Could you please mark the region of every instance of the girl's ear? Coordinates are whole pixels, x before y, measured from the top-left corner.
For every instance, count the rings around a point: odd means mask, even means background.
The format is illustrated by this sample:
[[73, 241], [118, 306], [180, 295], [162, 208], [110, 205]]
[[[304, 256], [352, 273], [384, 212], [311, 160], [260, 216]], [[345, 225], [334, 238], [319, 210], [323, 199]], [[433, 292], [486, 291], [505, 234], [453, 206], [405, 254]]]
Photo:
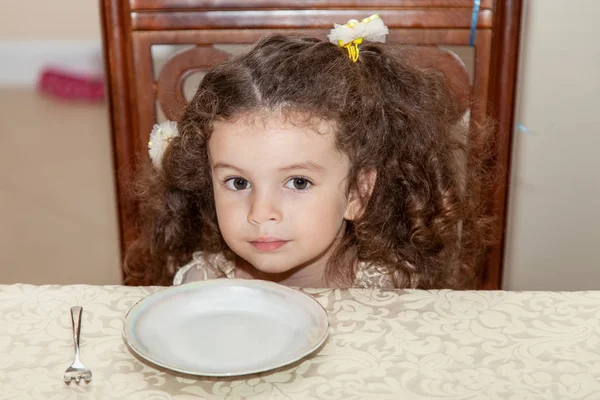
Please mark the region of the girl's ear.
[[344, 219], [351, 221], [361, 216], [371, 195], [375, 185], [377, 173], [375, 168], [368, 168], [360, 171], [358, 175], [358, 190], [354, 190], [350, 192], [348, 202], [344, 216]]

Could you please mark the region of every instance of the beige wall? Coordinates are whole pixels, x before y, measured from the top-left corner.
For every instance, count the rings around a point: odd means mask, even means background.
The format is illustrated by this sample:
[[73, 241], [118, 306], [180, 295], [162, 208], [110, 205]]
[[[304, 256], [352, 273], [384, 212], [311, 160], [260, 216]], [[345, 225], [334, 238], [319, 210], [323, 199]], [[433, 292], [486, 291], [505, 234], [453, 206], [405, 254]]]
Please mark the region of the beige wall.
[[505, 267], [505, 289], [600, 289], [600, 128], [600, 25], [597, 20], [600, 13], [600, 0], [525, 0], [526, 9], [524, 14], [520, 74], [518, 89], [517, 120], [531, 130], [531, 134], [517, 133], [515, 138], [507, 253]]
[[40, 95], [28, 89], [0, 88], [0, 105], [8, 117], [0, 119], [0, 234], [0, 284], [21, 282], [36, 284], [119, 284], [121, 279], [115, 195], [111, 151], [111, 140], [106, 106], [99, 104], [71, 103]]
[[44, 0], [24, 1], [0, 0], [0, 40], [15, 39], [100, 39], [99, 0]]
[[[87, 50], [88, 42], [100, 44], [98, 0], [52, 0], [22, 1], [0, 0], [0, 75], [0, 82], [9, 83], [9, 87], [0, 85], [0, 185], [0, 284], [20, 282], [36, 284], [118, 284], [121, 280], [115, 194], [109, 125], [106, 105], [102, 104], [70, 103], [36, 93], [31, 86], [16, 86], [11, 84], [20, 69], [31, 69], [31, 77], [36, 78], [36, 68], [59, 57], [64, 64], [70, 65], [74, 61], [86, 61], [89, 52], [73, 53], [70, 49]], [[70, 41], [84, 41], [83, 45], [70, 46]], [[5, 67], [12, 64], [17, 70]]]

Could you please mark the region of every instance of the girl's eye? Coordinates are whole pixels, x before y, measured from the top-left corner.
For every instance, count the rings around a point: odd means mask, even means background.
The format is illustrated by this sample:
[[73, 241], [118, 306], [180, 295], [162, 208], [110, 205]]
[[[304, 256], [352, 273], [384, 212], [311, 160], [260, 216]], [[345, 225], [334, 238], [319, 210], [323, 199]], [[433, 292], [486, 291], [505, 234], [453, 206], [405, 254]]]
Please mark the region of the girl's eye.
[[238, 177], [234, 178], [231, 178], [226, 180], [225, 184], [228, 189], [236, 191], [247, 189], [251, 187], [251, 185], [246, 179]]
[[301, 177], [295, 177], [293, 178], [292, 178], [287, 182], [285, 186], [292, 189], [299, 190], [305, 190], [312, 186], [312, 184], [308, 179]]

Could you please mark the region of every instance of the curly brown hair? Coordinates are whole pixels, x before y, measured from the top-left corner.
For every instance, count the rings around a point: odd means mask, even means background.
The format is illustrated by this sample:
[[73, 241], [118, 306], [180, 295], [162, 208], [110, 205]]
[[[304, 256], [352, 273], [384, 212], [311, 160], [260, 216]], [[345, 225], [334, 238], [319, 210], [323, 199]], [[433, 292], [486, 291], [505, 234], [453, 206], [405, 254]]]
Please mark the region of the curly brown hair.
[[336, 45], [313, 38], [272, 35], [261, 40], [247, 54], [231, 59], [207, 73], [178, 124], [180, 135], [171, 141], [162, 159], [162, 167], [155, 171], [148, 161], [138, 181], [139, 204], [139, 237], [128, 251], [125, 267], [130, 280], [144, 284], [170, 284], [178, 266], [186, 264], [196, 250], [213, 253], [229, 250], [219, 231], [213, 197], [208, 145], [215, 121], [231, 120], [245, 113], [274, 110], [287, 110], [335, 122], [337, 147], [349, 157], [351, 167], [348, 178], [348, 191], [358, 190], [359, 171], [376, 169], [376, 182], [359, 218], [348, 223], [345, 234], [328, 262], [326, 277], [342, 286], [350, 286], [354, 279], [354, 268], [358, 261], [368, 261], [381, 266], [392, 276], [397, 287], [440, 288], [475, 288], [491, 233], [488, 191], [490, 135], [486, 125], [474, 122], [464, 123], [464, 108], [453, 94], [445, 77], [438, 69], [420, 67], [411, 48], [369, 44], [361, 47], [358, 62], [352, 62], [344, 50]]

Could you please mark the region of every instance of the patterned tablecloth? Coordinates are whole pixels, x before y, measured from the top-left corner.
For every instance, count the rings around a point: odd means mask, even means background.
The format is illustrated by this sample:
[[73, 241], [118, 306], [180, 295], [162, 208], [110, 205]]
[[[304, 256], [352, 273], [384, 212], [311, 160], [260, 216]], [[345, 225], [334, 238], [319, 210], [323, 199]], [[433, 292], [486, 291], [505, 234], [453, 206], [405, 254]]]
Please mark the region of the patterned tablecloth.
[[[337, 290], [306, 290], [328, 310], [331, 326], [330, 336], [319, 352], [288, 367], [242, 378], [207, 378], [182, 375], [163, 370], [138, 359], [129, 351], [122, 338], [123, 319], [127, 310], [143, 297], [164, 288], [156, 287], [89, 286], [84, 285], [62, 286], [0, 285], [0, 399], [193, 399], [197, 398], [258, 399], [478, 399], [600, 399], [600, 292], [405, 291], [388, 291], [365, 289]], [[93, 382], [66, 385], [61, 377], [72, 359], [72, 341], [69, 308], [80, 304], [84, 309], [81, 334], [81, 359], [93, 372]]]

